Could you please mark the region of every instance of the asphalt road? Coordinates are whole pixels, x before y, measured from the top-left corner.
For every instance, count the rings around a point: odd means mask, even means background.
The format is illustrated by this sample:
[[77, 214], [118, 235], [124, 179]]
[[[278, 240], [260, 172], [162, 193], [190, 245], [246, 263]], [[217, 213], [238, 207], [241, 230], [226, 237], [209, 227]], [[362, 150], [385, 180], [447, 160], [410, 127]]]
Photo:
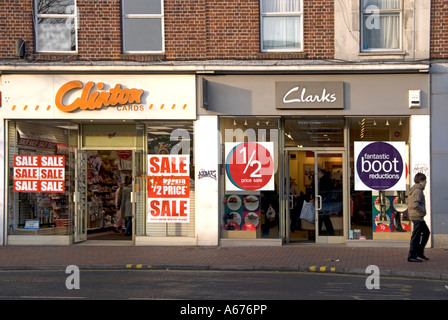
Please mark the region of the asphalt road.
[[[398, 300], [417, 299], [448, 300], [448, 290], [444, 289], [445, 281], [384, 277], [380, 277], [377, 281], [369, 280], [367, 276], [356, 276], [337, 274], [328, 274], [289, 272], [209, 271], [153, 270], [73, 270], [30, 270], [0, 271], [0, 299], [71, 299], [170, 300], [174, 299], [187, 300], [332, 300]], [[379, 289], [367, 289], [366, 282]]]

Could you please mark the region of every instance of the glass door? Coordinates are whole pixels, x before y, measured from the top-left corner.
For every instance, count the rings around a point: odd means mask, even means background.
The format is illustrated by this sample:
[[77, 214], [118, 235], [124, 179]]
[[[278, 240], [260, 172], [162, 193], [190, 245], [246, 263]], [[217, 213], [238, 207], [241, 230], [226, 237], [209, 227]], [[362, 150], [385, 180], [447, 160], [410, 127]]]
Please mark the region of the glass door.
[[344, 189], [345, 183], [343, 168], [344, 168], [344, 153], [337, 151], [317, 151], [297, 149], [285, 151], [285, 222], [286, 231], [285, 236], [285, 242], [300, 242], [333, 243], [343, 242], [344, 227], [345, 195]]
[[87, 152], [80, 150], [76, 150], [75, 157], [76, 164], [75, 169], [75, 183], [74, 202], [75, 206], [74, 225], [74, 242], [81, 242], [87, 240]]
[[314, 175], [314, 189], [316, 220], [316, 243], [336, 243], [344, 241], [344, 212], [346, 212], [347, 203], [344, 190], [345, 182], [344, 167], [344, 153], [336, 151], [316, 151], [314, 156], [315, 160]]
[[145, 174], [146, 170], [146, 160], [147, 158], [145, 152], [139, 150], [137, 151], [133, 151], [133, 219], [135, 222], [133, 230], [134, 235], [142, 235], [145, 233], [146, 219], [146, 203], [148, 195], [147, 192], [147, 178]]

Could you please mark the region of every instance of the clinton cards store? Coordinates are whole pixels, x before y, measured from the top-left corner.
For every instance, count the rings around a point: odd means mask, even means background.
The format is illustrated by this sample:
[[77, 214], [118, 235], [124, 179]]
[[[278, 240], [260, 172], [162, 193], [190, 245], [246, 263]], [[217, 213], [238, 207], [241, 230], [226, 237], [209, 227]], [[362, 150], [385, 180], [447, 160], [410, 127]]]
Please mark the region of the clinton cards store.
[[[171, 242], [195, 244], [195, 196], [193, 154], [196, 113], [195, 75], [105, 75], [23, 74], [18, 75], [2, 75], [2, 115], [4, 126], [4, 146], [1, 157], [5, 159], [3, 193], [5, 201], [1, 210], [1, 235], [4, 244], [68, 244], [86, 241], [121, 241], [131, 244], [160, 243], [167, 244]], [[131, 189], [128, 200], [119, 190]]]

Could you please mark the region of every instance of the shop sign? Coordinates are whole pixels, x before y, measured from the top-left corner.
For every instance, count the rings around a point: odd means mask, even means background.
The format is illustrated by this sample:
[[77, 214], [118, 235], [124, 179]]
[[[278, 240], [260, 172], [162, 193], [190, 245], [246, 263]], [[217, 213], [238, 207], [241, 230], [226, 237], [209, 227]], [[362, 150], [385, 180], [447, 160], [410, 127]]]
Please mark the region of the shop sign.
[[90, 120], [101, 119], [121, 120], [130, 119], [169, 119], [196, 120], [196, 80], [195, 75], [175, 75], [169, 74], [156, 75], [152, 74], [140, 75], [85, 74], [77, 75], [50, 74], [34, 75], [16, 74], [2, 76], [2, 107], [0, 111], [5, 119], [86, 119]]
[[344, 109], [344, 83], [341, 81], [326, 82], [312, 81], [303, 82], [300, 81], [296, 82], [276, 82], [276, 109]]
[[[140, 104], [143, 90], [141, 89], [130, 88], [132, 89], [122, 88], [122, 84], [117, 84], [112, 88], [103, 92], [104, 86], [102, 82], [96, 84], [90, 80], [84, 85], [81, 81], [75, 80], [66, 83], [60, 87], [56, 94], [55, 104], [58, 109], [65, 112], [71, 112], [78, 109], [87, 110], [91, 110], [100, 109], [104, 107], [114, 107], [118, 105], [127, 105]], [[65, 97], [70, 94], [74, 89], [77, 92], [78, 96], [74, 101], [69, 104], [64, 104]], [[92, 91], [92, 89], [96, 89], [99, 91]]]
[[148, 209], [147, 222], [184, 223], [190, 223], [190, 160], [189, 155], [148, 155], [148, 199], [147, 203]]
[[406, 191], [406, 185], [405, 142], [354, 142], [355, 176], [355, 191], [362, 191], [375, 190], [380, 191]]
[[37, 192], [60, 193], [65, 193], [65, 155], [15, 155], [14, 157], [13, 180], [13, 190], [16, 192]]
[[274, 161], [273, 142], [247, 142], [245, 143], [225, 143], [225, 150], [226, 184], [226, 191], [244, 191], [275, 190], [274, 179]]

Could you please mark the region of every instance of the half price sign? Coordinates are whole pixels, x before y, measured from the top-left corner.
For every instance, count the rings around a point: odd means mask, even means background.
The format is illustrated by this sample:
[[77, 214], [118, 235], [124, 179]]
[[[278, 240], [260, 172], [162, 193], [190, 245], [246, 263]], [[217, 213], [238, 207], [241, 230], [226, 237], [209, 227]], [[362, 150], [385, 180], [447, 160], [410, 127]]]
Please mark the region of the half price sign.
[[226, 191], [248, 191], [275, 190], [274, 179], [274, 173], [273, 142], [248, 142], [244, 143], [226, 143], [225, 146], [226, 161], [225, 165], [226, 169]]
[[189, 155], [148, 155], [148, 213], [147, 222], [185, 223], [189, 223], [190, 219], [190, 160]]
[[13, 188], [14, 192], [37, 192], [60, 193], [65, 193], [65, 155], [14, 155], [14, 169], [13, 173], [14, 177]]

